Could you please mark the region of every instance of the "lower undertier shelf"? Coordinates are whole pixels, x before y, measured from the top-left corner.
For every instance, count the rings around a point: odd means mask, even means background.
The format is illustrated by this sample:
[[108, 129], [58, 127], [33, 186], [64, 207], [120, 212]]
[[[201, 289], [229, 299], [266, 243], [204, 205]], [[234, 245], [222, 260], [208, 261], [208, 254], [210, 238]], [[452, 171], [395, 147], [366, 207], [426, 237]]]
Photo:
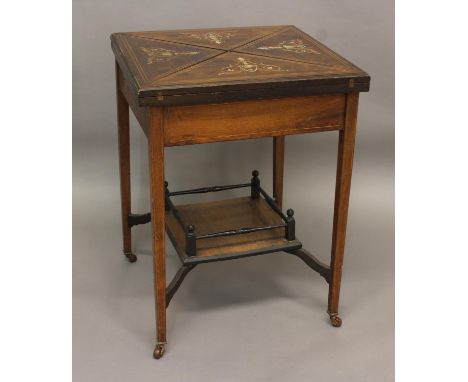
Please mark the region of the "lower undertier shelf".
[[170, 209], [166, 210], [166, 230], [183, 264], [192, 264], [232, 259], [257, 255], [279, 251], [292, 251], [302, 247], [301, 242], [296, 239], [288, 241], [285, 237], [285, 228], [277, 228], [240, 234], [202, 239], [196, 241], [196, 256], [188, 256], [186, 252], [187, 245], [186, 233], [179, 221], [195, 226], [197, 236], [207, 235], [211, 233], [232, 230], [238, 230], [248, 227], [257, 227], [281, 225], [283, 222], [281, 218], [268, 204], [263, 198], [244, 197], [202, 203], [181, 205], [175, 206], [178, 216]]

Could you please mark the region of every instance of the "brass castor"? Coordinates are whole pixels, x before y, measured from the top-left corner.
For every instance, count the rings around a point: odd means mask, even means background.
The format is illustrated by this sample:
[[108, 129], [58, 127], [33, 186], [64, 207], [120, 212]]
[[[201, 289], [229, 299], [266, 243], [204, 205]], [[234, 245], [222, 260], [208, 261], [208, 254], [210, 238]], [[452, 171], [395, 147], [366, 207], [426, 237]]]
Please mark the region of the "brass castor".
[[125, 255], [131, 264], [132, 263], [133, 263], [137, 261], [137, 256], [135, 254], [131, 253], [125, 253]]
[[341, 327], [342, 323], [342, 319], [337, 315], [339, 314], [330, 314], [330, 320], [333, 327]]
[[163, 344], [160, 344], [156, 345], [153, 355], [153, 356], [155, 359], [159, 359], [164, 355], [165, 349], [165, 345]]

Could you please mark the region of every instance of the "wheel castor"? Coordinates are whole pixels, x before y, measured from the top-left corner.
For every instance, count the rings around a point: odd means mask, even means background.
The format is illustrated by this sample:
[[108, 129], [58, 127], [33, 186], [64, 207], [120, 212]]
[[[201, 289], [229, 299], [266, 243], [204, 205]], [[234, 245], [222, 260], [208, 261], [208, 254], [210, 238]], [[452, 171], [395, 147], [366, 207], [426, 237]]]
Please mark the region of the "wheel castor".
[[159, 359], [164, 355], [165, 349], [165, 345], [163, 344], [157, 344], [154, 350], [153, 356], [155, 359]]
[[341, 327], [342, 323], [342, 319], [337, 315], [339, 314], [330, 314], [330, 320], [333, 327]]
[[131, 253], [125, 253], [125, 255], [131, 264], [132, 263], [133, 263], [137, 261], [137, 256], [135, 254]]

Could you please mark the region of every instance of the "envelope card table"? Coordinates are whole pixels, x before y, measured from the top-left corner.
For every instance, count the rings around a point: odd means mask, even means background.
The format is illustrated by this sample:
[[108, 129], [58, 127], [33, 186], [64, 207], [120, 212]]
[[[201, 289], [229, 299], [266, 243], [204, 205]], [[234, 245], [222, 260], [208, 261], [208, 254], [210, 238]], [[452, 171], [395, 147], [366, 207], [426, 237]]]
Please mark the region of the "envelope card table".
[[[163, 355], [166, 345], [166, 308], [187, 274], [199, 264], [278, 252], [298, 256], [329, 283], [328, 312], [333, 327], [341, 326], [338, 309], [355, 137], [359, 93], [369, 90], [370, 77], [363, 71], [296, 27], [282, 26], [176, 30], [120, 33], [111, 34], [111, 42], [116, 61], [116, 77], [123, 248], [123, 253], [131, 263], [137, 260], [131, 246], [131, 227], [151, 222], [156, 318], [156, 342], [154, 357], [158, 359]], [[295, 233], [294, 210], [282, 210], [285, 136], [315, 132], [338, 131], [338, 155], [331, 254], [330, 264], [324, 264], [303, 248]], [[269, 196], [262, 186], [258, 171], [254, 170], [251, 178], [242, 184], [214, 186], [178, 191], [171, 190], [164, 176], [164, 147], [256, 138], [273, 137], [273, 195]], [[133, 112], [148, 140], [151, 212], [137, 215], [131, 211], [129, 108]], [[193, 204], [180, 205], [173, 202], [179, 195], [218, 192], [236, 188], [247, 188], [247, 196]], [[165, 235], [166, 231], [180, 258], [181, 266], [171, 282], [166, 286], [165, 255]]]

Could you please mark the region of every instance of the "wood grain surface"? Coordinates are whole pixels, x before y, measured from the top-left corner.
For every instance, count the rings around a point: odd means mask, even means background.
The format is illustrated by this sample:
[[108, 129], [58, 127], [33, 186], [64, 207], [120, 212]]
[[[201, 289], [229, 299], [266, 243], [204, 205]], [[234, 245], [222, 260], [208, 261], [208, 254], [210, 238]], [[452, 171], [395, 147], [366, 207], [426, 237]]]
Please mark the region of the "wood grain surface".
[[164, 124], [165, 146], [172, 146], [230, 140], [248, 139], [269, 136], [277, 136], [310, 132], [337, 130], [344, 126], [345, 95], [341, 94], [330, 95], [262, 100], [191, 106], [167, 107]]
[[156, 311], [156, 343], [166, 343], [166, 287], [165, 252], [165, 222], [164, 205], [165, 201], [164, 184], [164, 153], [163, 130], [163, 108], [148, 108], [147, 112], [148, 126], [148, 155], [150, 171], [150, 187], [152, 238], [153, 270]]
[[128, 217], [131, 212], [131, 195], [130, 160], [130, 142], [129, 119], [129, 106], [120, 86], [121, 80], [121, 73], [117, 63], [115, 64], [116, 86], [117, 116], [118, 140], [119, 162], [120, 188], [121, 204], [121, 216], [123, 240], [123, 253], [130, 259], [132, 256], [132, 251], [131, 230], [128, 224]]
[[332, 242], [331, 259], [331, 280], [329, 288], [328, 307], [329, 314], [334, 315], [338, 315], [338, 309], [341, 281], [345, 244], [348, 210], [350, 193], [352, 173], [355, 142], [359, 93], [352, 93], [347, 96], [346, 109], [346, 120], [344, 129], [339, 132], [339, 141], [337, 167], [334, 210]]
[[331, 86], [334, 92], [368, 91], [370, 79], [366, 73], [304, 32], [293, 26], [267, 26], [263, 27], [230, 28], [144, 32], [114, 33], [111, 37], [112, 46], [117, 60], [127, 81], [133, 88], [138, 105], [155, 106], [200, 103], [195, 95], [201, 96], [204, 102], [221, 102], [232, 99], [233, 92], [244, 91], [245, 98], [264, 98], [266, 94], [265, 89], [275, 89], [274, 96], [287, 96], [315, 94], [315, 87]]
[[146, 114], [146, 108], [138, 106], [136, 95], [126, 80], [118, 64], [116, 64], [116, 71], [118, 71], [118, 86], [121, 92], [136, 118], [146, 135], [148, 135], [147, 119]]
[[[168, 302], [190, 268], [199, 262], [219, 261], [272, 252], [285, 251], [300, 257], [311, 267], [323, 275], [329, 283], [328, 309], [333, 327], [342, 325], [338, 310], [355, 139], [359, 91], [369, 91], [370, 77], [362, 70], [294, 26], [281, 25], [263, 27], [192, 29], [151, 32], [115, 33], [111, 37], [116, 63], [117, 108], [124, 252], [131, 262], [137, 259], [131, 252], [131, 234], [128, 222], [131, 212], [129, 107], [133, 112], [148, 138], [148, 153], [150, 168], [152, 240], [154, 286], [156, 305], [156, 347], [154, 357], [161, 358], [166, 342], [166, 304], [165, 231], [169, 236], [182, 260], [183, 267], [169, 289]], [[196, 240], [196, 255], [187, 257], [184, 229], [171, 210], [165, 211], [164, 162], [164, 147], [266, 137], [273, 137], [273, 195], [280, 206], [283, 199], [285, 135], [338, 130], [339, 140], [331, 258], [330, 268], [320, 263], [302, 248], [298, 239], [286, 240], [284, 228]], [[197, 236], [223, 231], [268, 226], [284, 223], [262, 198], [244, 197], [218, 201], [176, 206], [185, 225], [193, 224]], [[289, 232], [293, 232], [291, 219]]]
[[[175, 206], [184, 222], [195, 225], [195, 234], [200, 235], [227, 230], [249, 227], [265, 226], [284, 223], [262, 198], [251, 199], [250, 196], [225, 200]], [[291, 246], [292, 242], [286, 240], [284, 227], [270, 230], [224, 237], [197, 240], [197, 256], [205, 257], [236, 254], [274, 247], [279, 249]], [[173, 213], [169, 210], [166, 217], [166, 228], [178, 252], [185, 253], [185, 233]]]

